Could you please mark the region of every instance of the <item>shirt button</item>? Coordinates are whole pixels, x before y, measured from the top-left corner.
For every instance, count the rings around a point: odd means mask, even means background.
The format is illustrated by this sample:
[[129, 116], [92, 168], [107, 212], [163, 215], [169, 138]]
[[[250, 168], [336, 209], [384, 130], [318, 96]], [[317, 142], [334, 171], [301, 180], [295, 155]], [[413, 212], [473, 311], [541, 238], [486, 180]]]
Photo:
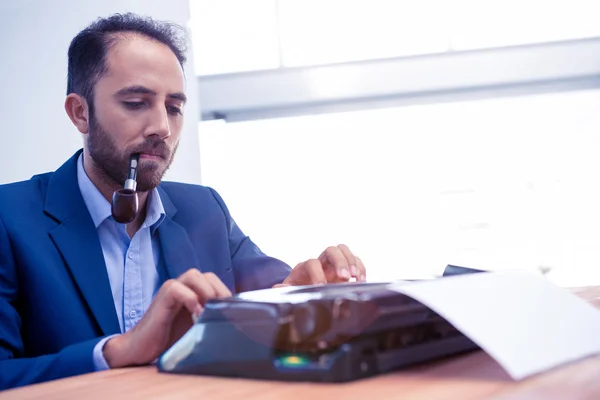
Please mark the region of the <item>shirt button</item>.
[[129, 252], [128, 254], [128, 258], [131, 259], [133, 259], [133, 255], [132, 252]]
[[131, 318], [135, 318], [137, 314], [135, 310], [131, 310], [129, 313], [129, 317]]

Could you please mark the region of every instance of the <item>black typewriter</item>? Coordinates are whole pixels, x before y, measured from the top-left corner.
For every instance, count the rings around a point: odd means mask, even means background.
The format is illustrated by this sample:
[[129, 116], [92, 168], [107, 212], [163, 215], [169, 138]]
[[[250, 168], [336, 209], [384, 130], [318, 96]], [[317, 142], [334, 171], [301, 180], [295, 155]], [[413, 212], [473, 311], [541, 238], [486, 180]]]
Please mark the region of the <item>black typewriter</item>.
[[243, 293], [228, 299], [210, 301], [199, 319], [185, 335], [158, 359], [158, 368], [161, 372], [292, 381], [340, 382], [353, 380], [384, 373], [411, 365], [459, 353], [477, 349], [476, 345], [428, 307], [394, 290], [393, 286], [409, 283], [353, 283], [271, 289]]

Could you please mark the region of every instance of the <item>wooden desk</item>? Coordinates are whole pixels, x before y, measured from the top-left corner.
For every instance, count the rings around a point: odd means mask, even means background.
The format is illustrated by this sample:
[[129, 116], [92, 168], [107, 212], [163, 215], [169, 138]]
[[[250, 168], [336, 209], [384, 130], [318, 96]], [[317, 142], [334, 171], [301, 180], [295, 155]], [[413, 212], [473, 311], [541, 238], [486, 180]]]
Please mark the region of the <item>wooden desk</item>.
[[[226, 399], [244, 400], [263, 399], [267, 400], [298, 399], [316, 400], [381, 399], [495, 399], [600, 399], [600, 355], [518, 382], [512, 381], [499, 365], [483, 352], [474, 352], [421, 366], [351, 383], [337, 384], [291, 383], [164, 374], [158, 373], [155, 367], [147, 367], [113, 370], [79, 376], [8, 391], [0, 393], [0, 399], [106, 399], [113, 400], [118, 398], [137, 399], [168, 398], [173, 399]], [[600, 288], [573, 289], [575, 293], [600, 309]]]

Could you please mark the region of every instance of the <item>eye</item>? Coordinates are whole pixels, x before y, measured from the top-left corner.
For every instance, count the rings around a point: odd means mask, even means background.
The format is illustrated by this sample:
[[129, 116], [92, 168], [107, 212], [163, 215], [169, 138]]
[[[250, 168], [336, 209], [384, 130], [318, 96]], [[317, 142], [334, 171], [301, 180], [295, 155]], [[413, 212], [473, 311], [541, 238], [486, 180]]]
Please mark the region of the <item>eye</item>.
[[179, 114], [182, 115], [182, 111], [181, 108], [173, 106], [166, 106], [167, 110], [170, 114], [175, 115]]
[[145, 104], [144, 102], [123, 102], [123, 103], [128, 109], [135, 110], [142, 108]]

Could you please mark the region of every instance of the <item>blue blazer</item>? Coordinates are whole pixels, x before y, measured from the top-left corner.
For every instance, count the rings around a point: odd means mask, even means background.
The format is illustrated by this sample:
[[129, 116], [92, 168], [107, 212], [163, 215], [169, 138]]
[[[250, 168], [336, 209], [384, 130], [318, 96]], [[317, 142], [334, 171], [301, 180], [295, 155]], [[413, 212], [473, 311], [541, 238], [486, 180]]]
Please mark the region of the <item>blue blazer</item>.
[[[120, 332], [101, 246], [92, 220], [80, 192], [77, 181], [77, 160], [80, 150], [55, 172], [35, 176], [27, 181], [0, 186], [0, 389], [25, 385], [94, 371], [92, 349], [102, 337]], [[220, 196], [213, 190], [204, 186], [164, 182], [158, 188], [167, 216], [157, 230], [167, 277], [175, 278], [190, 268], [215, 273], [233, 293], [270, 287], [283, 281], [292, 269], [285, 263], [265, 255], [237, 226]]]

